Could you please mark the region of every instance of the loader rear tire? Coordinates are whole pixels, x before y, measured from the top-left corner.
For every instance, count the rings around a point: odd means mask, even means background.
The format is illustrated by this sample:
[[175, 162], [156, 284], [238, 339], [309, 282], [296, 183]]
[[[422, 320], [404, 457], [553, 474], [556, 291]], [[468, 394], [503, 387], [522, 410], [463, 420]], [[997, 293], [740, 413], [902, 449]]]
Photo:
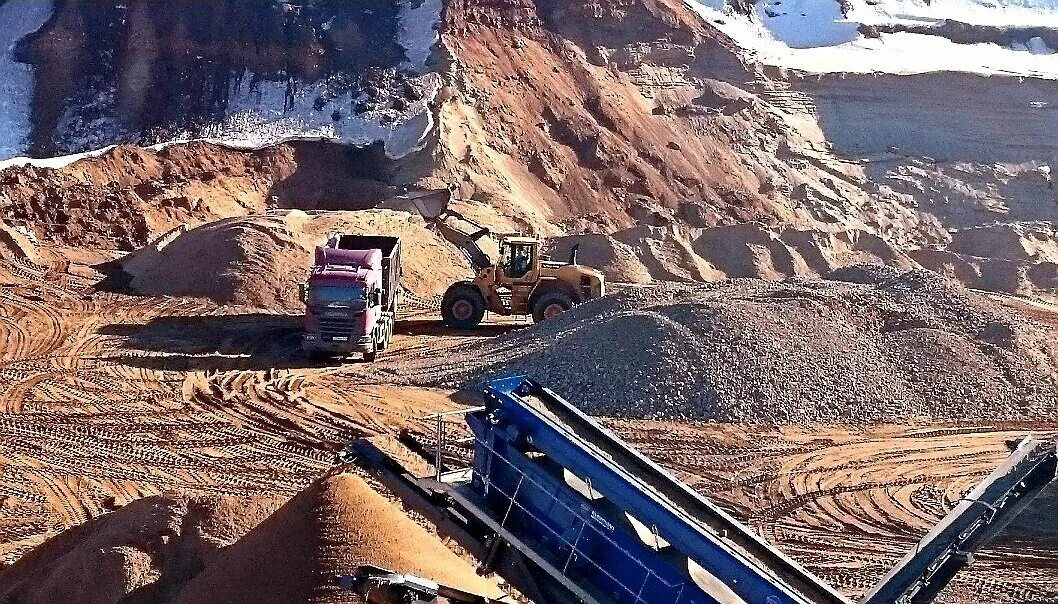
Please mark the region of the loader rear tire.
[[544, 320], [552, 318], [572, 308], [574, 304], [573, 299], [566, 293], [559, 291], [554, 291], [541, 294], [534, 303], [532, 309], [534, 322], [539, 323]]
[[443, 321], [446, 325], [455, 329], [472, 329], [478, 326], [484, 317], [485, 309], [485, 299], [476, 287], [463, 284], [456, 284], [449, 288], [442, 299], [441, 312]]

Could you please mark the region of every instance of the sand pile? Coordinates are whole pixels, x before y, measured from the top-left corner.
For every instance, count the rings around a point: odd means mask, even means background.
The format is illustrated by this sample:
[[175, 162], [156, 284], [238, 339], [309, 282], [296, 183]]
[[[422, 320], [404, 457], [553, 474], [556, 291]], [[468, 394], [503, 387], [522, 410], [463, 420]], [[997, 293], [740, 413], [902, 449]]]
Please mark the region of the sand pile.
[[637, 283], [660, 281], [710, 281], [740, 277], [778, 280], [794, 277], [819, 277], [839, 267], [860, 264], [885, 265], [908, 269], [916, 266], [913, 260], [881, 237], [864, 230], [823, 230], [799, 229], [788, 226], [770, 226], [754, 222], [706, 228], [688, 228], [673, 221], [656, 225], [641, 225], [606, 235], [597, 234], [573, 235], [550, 240], [555, 258], [566, 259], [573, 244], [580, 244], [580, 261], [603, 271], [611, 281]]
[[548, 251], [554, 260], [567, 260], [574, 245], [578, 246], [578, 262], [595, 268], [603, 272], [607, 279], [612, 282], [633, 283], [649, 283], [655, 278], [639, 258], [633, 248], [609, 236], [601, 234], [585, 234], [553, 238], [547, 241]]
[[180, 586], [213, 558], [221, 548], [231, 544], [278, 507], [279, 502], [270, 499], [150, 497], [133, 502], [116, 511], [64, 532], [46, 542], [0, 574], [0, 601], [27, 604], [117, 604], [121, 602], [148, 602], [167, 601]]
[[478, 576], [471, 565], [447, 548], [439, 539], [401, 512], [397, 506], [373, 490], [361, 478], [348, 474], [339, 474], [323, 478], [298, 495], [233, 546], [187, 585], [176, 601], [180, 604], [270, 603], [356, 601], [350, 593], [337, 591], [336, 574], [350, 573], [359, 565], [368, 564], [417, 575], [483, 595], [501, 596], [496, 583]]
[[1037, 222], [994, 223], [952, 232], [951, 241], [942, 249], [921, 249], [910, 252], [911, 257], [922, 266], [957, 280], [971, 288], [1024, 295], [1049, 294], [1058, 293], [1058, 231], [1053, 224]]
[[1016, 222], [1014, 223], [998, 223], [959, 230], [953, 233], [951, 242], [946, 246], [947, 251], [971, 256], [1031, 262], [1045, 262], [1058, 263], [1058, 228], [1051, 222]]
[[299, 308], [298, 289], [312, 263], [313, 250], [334, 232], [397, 235], [404, 241], [403, 285], [418, 295], [437, 295], [453, 282], [470, 274], [469, 264], [459, 252], [426, 226], [422, 219], [405, 213], [385, 210], [309, 214], [293, 210], [276, 216], [258, 216], [227, 219], [184, 232], [178, 231], [126, 257], [121, 263], [130, 290], [141, 294], [204, 297], [223, 304], [237, 304], [277, 310], [295, 310]]
[[829, 280], [772, 282], [738, 279], [709, 285], [652, 287], [627, 290], [581, 306], [551, 321], [480, 344], [470, 345], [440, 368], [408, 362], [406, 373], [412, 381], [459, 386], [486, 377], [524, 373], [539, 379], [591, 413], [632, 417], [709, 419], [734, 422], [791, 423], [893, 422], [920, 419], [949, 420], [1050, 419], [1058, 409], [1051, 364], [1055, 352], [1042, 327], [1019, 321], [993, 303], [925, 270], [904, 272], [873, 267], [853, 267], [832, 273]]

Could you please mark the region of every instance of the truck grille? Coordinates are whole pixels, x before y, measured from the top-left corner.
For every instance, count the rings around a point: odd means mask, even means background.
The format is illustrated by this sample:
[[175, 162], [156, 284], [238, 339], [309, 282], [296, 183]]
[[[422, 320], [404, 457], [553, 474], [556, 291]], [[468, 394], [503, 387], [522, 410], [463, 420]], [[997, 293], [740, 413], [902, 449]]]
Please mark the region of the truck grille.
[[352, 321], [348, 318], [319, 318], [318, 320], [320, 338], [324, 340], [332, 340], [337, 337], [349, 338], [352, 330]]

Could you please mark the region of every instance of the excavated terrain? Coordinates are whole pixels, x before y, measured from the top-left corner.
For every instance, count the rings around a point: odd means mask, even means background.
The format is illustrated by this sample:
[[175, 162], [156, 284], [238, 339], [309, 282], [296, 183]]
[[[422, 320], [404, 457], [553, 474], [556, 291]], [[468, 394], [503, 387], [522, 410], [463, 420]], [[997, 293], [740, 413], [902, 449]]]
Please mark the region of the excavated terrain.
[[[0, 554], [9, 568], [0, 572], [0, 591], [33, 602], [114, 602], [134, 594], [146, 601], [195, 601], [195, 593], [221, 593], [211, 577], [241, 575], [248, 591], [275, 579], [267, 564], [248, 568], [245, 559], [262, 560], [254, 551], [275, 552], [284, 571], [301, 565], [290, 589], [314, 590], [316, 601], [353, 601], [317, 575], [335, 568], [347, 538], [322, 527], [319, 542], [284, 537], [294, 521], [259, 522], [285, 499], [309, 489], [285, 507], [300, 523], [331, 522], [360, 513], [358, 505], [331, 503], [312, 482], [333, 468], [335, 452], [357, 436], [393, 435], [401, 429], [430, 433], [424, 414], [455, 407], [448, 390], [407, 386], [405, 374], [422, 359], [461, 359], [466, 350], [577, 327], [590, 320], [576, 313], [533, 329], [512, 321], [490, 322], [475, 333], [458, 334], [442, 329], [432, 313], [409, 316], [399, 324], [394, 348], [371, 367], [355, 362], [314, 366], [297, 353], [298, 325], [294, 316], [191, 298], [134, 296], [96, 291], [98, 253], [26, 244], [36, 260], [8, 250], [0, 290], [0, 328], [4, 342], [0, 370], [4, 407], [0, 415], [0, 489]], [[611, 423], [622, 435], [849, 594], [858, 593], [883, 574], [887, 566], [1003, 457], [1006, 441], [1030, 432], [1040, 435], [1058, 431], [1049, 417], [1018, 418], [999, 407], [989, 416], [979, 404], [975, 422], [914, 421], [914, 426], [767, 428], [745, 423], [648, 422], [629, 418]], [[944, 602], [976, 603], [975, 593], [986, 593], [992, 602], [1052, 601], [1058, 590], [1053, 571], [1053, 538], [1041, 539], [1039, 529], [999, 542], [949, 590]], [[1052, 333], [1058, 314], [1047, 305], [1010, 298], [1002, 306], [977, 300], [985, 317], [1018, 315], [1017, 333]], [[956, 315], [969, 326], [980, 325], [980, 315], [963, 316], [956, 306], [932, 308], [941, 321]], [[354, 549], [355, 560], [404, 565], [372, 549]], [[443, 578], [424, 559], [410, 558], [407, 568]], [[1033, 360], [1019, 339], [1002, 354]], [[229, 586], [224, 597], [236, 602], [252, 593]], [[673, 374], [655, 374], [642, 379], [655, 384], [673, 380]], [[863, 411], [849, 407], [843, 424], [859, 421]], [[107, 581], [92, 581], [86, 569], [102, 569]], [[231, 511], [232, 504], [253, 512], [243, 518]], [[739, 305], [720, 296], [712, 305]], [[779, 286], [761, 286], [757, 292], [775, 293]]]
[[[333, 578], [359, 564], [377, 564], [493, 595], [505, 589], [495, 577], [476, 577], [473, 560], [369, 477], [336, 460], [351, 440], [431, 433], [425, 415], [456, 408], [455, 391], [492, 376], [527, 372], [603, 420], [623, 437], [853, 598], [860, 595], [1006, 455], [1009, 442], [1028, 434], [1057, 437], [1058, 307], [1035, 296], [1058, 291], [1058, 260], [1050, 173], [1037, 159], [925, 158], [926, 149], [853, 149], [835, 134], [834, 98], [849, 97], [868, 113], [893, 92], [836, 76], [813, 82], [746, 63], [733, 43], [676, 0], [455, 0], [400, 4], [218, 2], [198, 13], [183, 2], [115, 4], [94, 24], [88, 3], [67, 2], [16, 50], [38, 72], [26, 150], [40, 155], [197, 133], [214, 140], [112, 147], [75, 162], [12, 160], [0, 174], [0, 601], [39, 603], [357, 602]], [[605, 270], [612, 294], [536, 327], [519, 318], [490, 317], [476, 332], [453, 332], [437, 321], [437, 294], [470, 272], [468, 262], [423, 218], [383, 202], [414, 187], [453, 190], [457, 210], [498, 230], [540, 234], [558, 258], [580, 244], [581, 260]], [[392, 348], [371, 365], [354, 360], [314, 363], [301, 354], [298, 289], [315, 247], [336, 229], [403, 237], [406, 293]], [[943, 604], [1058, 602], [1058, 533], [1052, 492], [988, 548], [940, 597]], [[408, 48], [406, 21], [412, 8], [439, 15], [436, 47]], [[1019, 134], [1012, 146], [1050, 146], [1045, 131]], [[251, 10], [256, 26], [222, 27], [239, 10]], [[943, 106], [926, 105], [921, 122], [943, 126]], [[243, 151], [247, 137], [280, 144]]]

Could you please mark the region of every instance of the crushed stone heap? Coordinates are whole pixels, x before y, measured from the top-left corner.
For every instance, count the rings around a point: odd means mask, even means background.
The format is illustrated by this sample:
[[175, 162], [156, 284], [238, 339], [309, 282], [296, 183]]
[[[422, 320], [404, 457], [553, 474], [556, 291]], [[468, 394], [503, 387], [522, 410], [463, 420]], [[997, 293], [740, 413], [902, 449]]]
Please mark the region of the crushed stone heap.
[[1058, 352], [1042, 327], [1016, 319], [994, 303], [926, 270], [903, 271], [871, 266], [858, 266], [833, 271], [826, 280], [793, 280], [782, 282], [740, 279], [703, 285], [632, 288], [581, 306], [551, 321], [467, 348], [440, 369], [409, 362], [409, 380], [462, 387], [485, 378], [522, 373], [536, 378], [591, 414], [625, 417], [789, 424], [887, 422], [927, 419], [942, 421], [1028, 420], [1053, 416], [1058, 405], [1051, 367]]

